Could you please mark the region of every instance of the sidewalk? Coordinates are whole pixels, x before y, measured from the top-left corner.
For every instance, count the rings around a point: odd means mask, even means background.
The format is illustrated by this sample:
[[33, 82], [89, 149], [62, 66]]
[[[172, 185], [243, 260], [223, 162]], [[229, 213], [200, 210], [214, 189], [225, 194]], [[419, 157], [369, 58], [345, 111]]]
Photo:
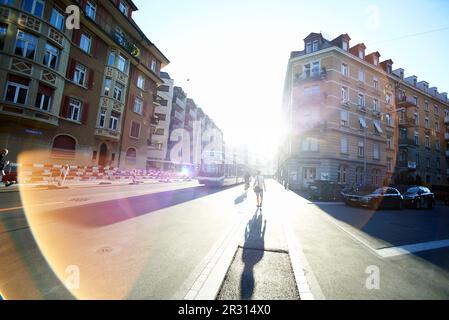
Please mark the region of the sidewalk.
[[[106, 180], [100, 181], [68, 181], [61, 187], [60, 187], [53, 183], [44, 184], [40, 183], [32, 184], [23, 184], [25, 185], [16, 184], [9, 187], [5, 187], [3, 183], [0, 183], [0, 193], [4, 193], [19, 192], [19, 188], [24, 188], [27, 190], [37, 191], [44, 190], [56, 190], [71, 189], [100, 187], [104, 187], [132, 185], [131, 180], [120, 180], [114, 181]], [[158, 180], [150, 179], [142, 180], [141, 185], [150, 184], [156, 184], [179, 183], [184, 181], [178, 181], [162, 182]]]
[[280, 185], [274, 181], [267, 181], [267, 190], [262, 210], [256, 208], [256, 197], [251, 190], [247, 199], [250, 218], [243, 233], [233, 261], [230, 266], [218, 296], [218, 300], [296, 300], [300, 299], [297, 282], [291, 262], [297, 260], [291, 259], [288, 240], [284, 232], [282, 206], [289, 192]]

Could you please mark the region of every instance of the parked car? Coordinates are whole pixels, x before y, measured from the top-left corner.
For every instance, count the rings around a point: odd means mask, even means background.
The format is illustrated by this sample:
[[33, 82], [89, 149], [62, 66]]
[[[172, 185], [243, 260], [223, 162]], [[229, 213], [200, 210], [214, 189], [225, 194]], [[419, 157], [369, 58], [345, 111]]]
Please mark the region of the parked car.
[[361, 199], [364, 195], [372, 193], [375, 189], [376, 188], [365, 186], [363, 187], [349, 187], [342, 190], [341, 194], [346, 205], [349, 206], [361, 206]]
[[2, 182], [18, 182], [17, 165], [13, 163], [10, 163], [6, 168], [4, 171], [5, 171], [5, 175], [3, 178]]
[[404, 205], [408, 207], [412, 207], [417, 209], [426, 208], [430, 209], [434, 209], [436, 201], [435, 196], [429, 189], [430, 188], [424, 187], [419, 186], [410, 188], [405, 192], [404, 197]]
[[318, 180], [313, 183], [309, 184], [308, 192], [312, 200], [325, 201], [340, 201], [342, 197], [341, 192], [343, 186], [335, 182]]
[[378, 209], [390, 208], [391, 209], [397, 209], [401, 210], [403, 207], [403, 198], [401, 194], [397, 189], [389, 187], [383, 187], [377, 189], [372, 192], [363, 195], [357, 194], [347, 194], [345, 198], [345, 202], [349, 205], [354, 206], [358, 206], [377, 210]]

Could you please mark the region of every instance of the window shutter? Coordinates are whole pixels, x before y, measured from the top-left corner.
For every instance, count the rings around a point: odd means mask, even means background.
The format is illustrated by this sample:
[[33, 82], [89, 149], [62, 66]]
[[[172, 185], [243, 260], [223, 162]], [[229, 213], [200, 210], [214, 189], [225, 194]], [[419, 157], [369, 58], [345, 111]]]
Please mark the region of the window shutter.
[[71, 58], [69, 62], [68, 67], [67, 78], [71, 80], [73, 80], [75, 72], [76, 66], [76, 62], [75, 60]]
[[88, 80], [88, 88], [90, 91], [93, 87], [94, 75], [94, 70], [90, 69], [89, 71]]
[[136, 97], [135, 95], [131, 95], [130, 106], [130, 108], [133, 112], [134, 110], [134, 106]]
[[69, 96], [65, 96], [63, 100], [62, 107], [61, 105], [60, 112], [60, 116], [63, 118], [67, 118], [68, 116], [69, 108], [70, 98]]
[[73, 40], [74, 44], [77, 44], [75, 45], [80, 46], [81, 34], [81, 29], [75, 29], [73, 33]]
[[132, 83], [137, 86], [138, 82], [137, 84], [138, 80], [138, 73], [137, 69], [134, 69], [132, 80]]
[[88, 103], [83, 103], [82, 110], [83, 108], [82, 113], [82, 118], [81, 120], [82, 124], [86, 124], [88, 119], [89, 105]]

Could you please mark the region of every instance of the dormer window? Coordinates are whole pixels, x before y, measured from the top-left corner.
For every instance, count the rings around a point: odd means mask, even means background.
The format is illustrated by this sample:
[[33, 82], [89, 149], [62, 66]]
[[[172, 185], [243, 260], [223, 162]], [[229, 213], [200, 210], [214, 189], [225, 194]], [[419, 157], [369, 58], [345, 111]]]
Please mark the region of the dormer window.
[[312, 43], [310, 42], [306, 44], [306, 54], [308, 54], [312, 52]]
[[392, 67], [389, 63], [387, 66], [387, 73], [390, 73], [391, 75], [392, 71]]
[[376, 66], [378, 66], [379, 61], [378, 60], [378, 59], [375, 55], [373, 58], [373, 64]]
[[314, 52], [318, 51], [318, 44], [319, 44], [318, 40], [314, 40], [316, 41], [313, 41], [312, 50], [312, 52]]
[[129, 8], [128, 4], [126, 2], [122, 1], [120, 1], [119, 6], [119, 10], [126, 16], [128, 16]]
[[349, 45], [347, 41], [343, 41], [342, 44], [342, 48], [344, 51], [348, 51]]
[[364, 50], [360, 49], [359, 50], [359, 57], [360, 59], [364, 59], [365, 55]]

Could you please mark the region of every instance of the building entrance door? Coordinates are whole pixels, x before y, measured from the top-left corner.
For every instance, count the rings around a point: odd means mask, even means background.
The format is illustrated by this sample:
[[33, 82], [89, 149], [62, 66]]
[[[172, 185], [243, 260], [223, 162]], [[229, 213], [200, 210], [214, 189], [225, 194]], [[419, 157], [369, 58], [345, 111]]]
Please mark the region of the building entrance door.
[[108, 150], [106, 145], [104, 142], [100, 147], [99, 162], [99, 166], [103, 166], [103, 167], [107, 165], [107, 154]]
[[309, 186], [309, 184], [315, 182], [316, 178], [316, 168], [304, 168], [303, 185], [306, 190]]

